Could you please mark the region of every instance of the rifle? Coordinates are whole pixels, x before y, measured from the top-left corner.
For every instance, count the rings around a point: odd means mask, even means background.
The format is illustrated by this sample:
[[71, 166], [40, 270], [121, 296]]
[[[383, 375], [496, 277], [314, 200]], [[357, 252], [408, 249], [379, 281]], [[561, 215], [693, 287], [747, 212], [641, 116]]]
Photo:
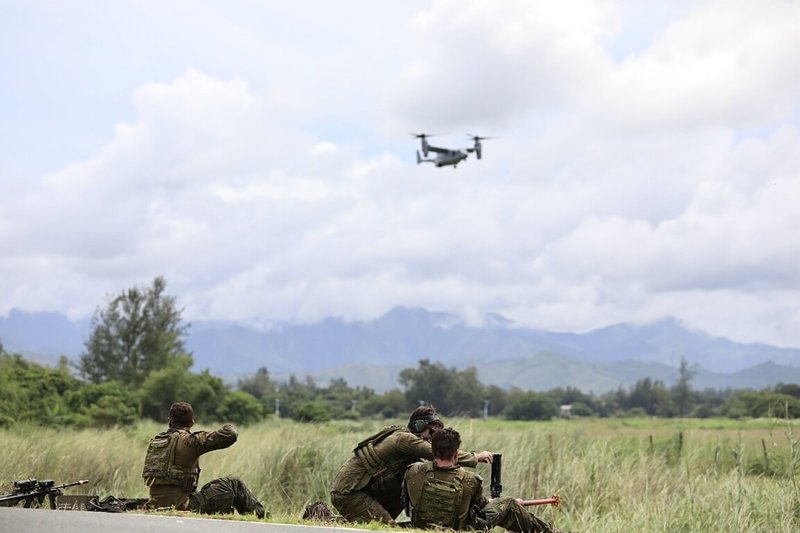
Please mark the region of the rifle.
[[496, 498], [500, 496], [502, 491], [501, 477], [502, 461], [502, 454], [495, 453], [493, 456], [491, 471], [490, 492], [491, 498]]
[[90, 480], [82, 480], [55, 486], [54, 480], [46, 480], [28, 479], [14, 482], [14, 489], [12, 493], [0, 496], [0, 507], [12, 507], [17, 506], [19, 502], [24, 501], [24, 508], [30, 508], [36, 501], [40, 507], [46, 496], [49, 500], [51, 509], [57, 509], [55, 498], [63, 494], [62, 490], [71, 487], [88, 483]]

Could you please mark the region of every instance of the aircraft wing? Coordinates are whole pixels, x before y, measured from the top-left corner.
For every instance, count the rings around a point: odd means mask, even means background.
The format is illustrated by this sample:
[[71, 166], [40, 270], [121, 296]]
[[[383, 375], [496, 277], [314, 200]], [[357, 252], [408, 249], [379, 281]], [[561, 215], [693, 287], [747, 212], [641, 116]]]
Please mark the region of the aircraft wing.
[[453, 150], [449, 149], [433, 146], [429, 144], [427, 146], [427, 151], [437, 153], [448, 153], [452, 151]]

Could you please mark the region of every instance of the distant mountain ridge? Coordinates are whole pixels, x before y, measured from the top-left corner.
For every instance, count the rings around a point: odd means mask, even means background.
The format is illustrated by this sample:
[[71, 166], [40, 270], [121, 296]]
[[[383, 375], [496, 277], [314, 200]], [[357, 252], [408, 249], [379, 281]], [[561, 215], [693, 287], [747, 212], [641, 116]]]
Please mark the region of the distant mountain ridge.
[[[320, 381], [342, 376], [352, 385], [370, 385], [378, 391], [397, 386], [396, 376], [401, 368], [414, 367], [423, 357], [460, 369], [474, 364], [483, 383], [540, 390], [569, 385], [588, 391], [600, 392], [632, 384], [644, 376], [671, 382], [682, 357], [699, 367], [694, 387], [760, 388], [781, 382], [800, 382], [800, 348], [781, 348], [759, 343], [739, 343], [685, 328], [672, 318], [645, 325], [619, 324], [579, 334], [552, 332], [519, 327], [500, 315], [490, 315], [483, 326], [468, 326], [456, 315], [419, 309], [395, 308], [375, 320], [351, 322], [332, 317], [313, 324], [278, 324], [266, 330], [226, 321], [197, 321], [190, 326], [186, 347], [194, 354], [195, 366], [232, 379], [266, 366], [274, 377], [311, 376]], [[58, 313], [28, 313], [12, 309], [7, 317], [0, 317], [0, 340], [7, 350], [45, 361], [53, 361], [61, 354], [77, 358], [89, 333], [90, 321], [73, 322]]]

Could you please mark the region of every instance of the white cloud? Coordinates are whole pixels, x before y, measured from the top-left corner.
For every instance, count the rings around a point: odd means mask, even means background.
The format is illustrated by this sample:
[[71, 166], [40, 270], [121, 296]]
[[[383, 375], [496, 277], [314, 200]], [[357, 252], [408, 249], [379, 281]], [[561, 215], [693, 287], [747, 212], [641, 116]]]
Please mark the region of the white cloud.
[[[361, 18], [331, 7], [308, 11], [309, 4], [274, 7], [244, 2], [225, 9], [202, 3], [186, 25], [183, 3], [166, 10], [146, 48], [165, 51], [154, 69], [135, 70], [140, 78], [125, 92], [126, 107], [109, 118], [107, 143], [37, 179], [0, 178], [0, 313], [15, 306], [87, 314], [108, 294], [163, 274], [191, 319], [313, 320], [330, 315], [364, 319], [400, 304], [463, 312], [473, 319], [484, 311], [502, 313], [534, 327], [581, 330], [619, 321], [643, 321], [673, 315], [700, 329], [741, 339], [799, 345], [796, 264], [800, 251], [795, 200], [800, 192], [798, 127], [796, 3], [684, 3], [647, 23], [655, 30], [639, 36], [639, 10], [629, 3], [437, 2], [385, 8], [356, 2]], [[465, 131], [498, 137], [485, 143], [483, 160], [470, 159], [456, 170], [413, 164], [417, 143], [406, 133], [435, 127], [441, 145], [466, 147]], [[119, 51], [136, 66], [137, 47]], [[143, 10], [132, 3], [128, 19], [139, 21]], [[69, 119], [61, 127], [81, 129], [81, 121]], [[65, 34], [81, 26], [67, 18]]]

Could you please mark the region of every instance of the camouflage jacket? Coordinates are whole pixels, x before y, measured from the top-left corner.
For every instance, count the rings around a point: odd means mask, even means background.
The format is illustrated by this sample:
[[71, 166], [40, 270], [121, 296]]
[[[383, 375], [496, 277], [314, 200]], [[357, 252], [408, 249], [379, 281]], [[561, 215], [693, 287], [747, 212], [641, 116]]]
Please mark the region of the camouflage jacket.
[[[331, 491], [346, 494], [361, 490], [371, 485], [380, 485], [385, 481], [397, 481], [398, 486], [405, 470], [409, 465], [422, 459], [434, 459], [430, 443], [402, 426], [395, 426], [386, 429], [361, 442], [356, 448], [352, 457], [341, 467], [332, 484]], [[459, 452], [459, 465], [473, 467], [477, 465], [477, 454], [470, 452]]]
[[[238, 434], [235, 427], [231, 424], [224, 424], [219, 430], [210, 432], [202, 431], [191, 433], [185, 430], [177, 430], [179, 434], [174, 453], [174, 463], [179, 469], [196, 472], [196, 477], [199, 477], [199, 457], [210, 451], [227, 448], [236, 442]], [[168, 507], [173, 506], [179, 509], [184, 509], [188, 508], [189, 497], [196, 487], [179, 486], [166, 479], [145, 479], [145, 483], [149, 486], [151, 505], [158, 507]]]

